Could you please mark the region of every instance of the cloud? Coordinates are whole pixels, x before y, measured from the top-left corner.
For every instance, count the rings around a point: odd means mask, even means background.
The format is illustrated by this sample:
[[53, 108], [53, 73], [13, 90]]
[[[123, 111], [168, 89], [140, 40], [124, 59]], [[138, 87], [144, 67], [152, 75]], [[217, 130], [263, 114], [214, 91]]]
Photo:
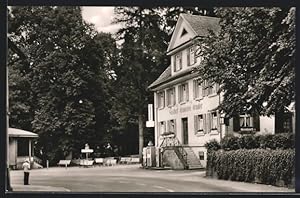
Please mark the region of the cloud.
[[102, 31], [103, 32], [115, 33], [121, 26], [120, 24], [111, 24], [114, 17], [114, 7], [110, 7], [106, 6], [99, 7], [85, 6], [86, 7], [82, 7], [82, 13], [83, 19], [90, 23], [94, 24], [96, 29], [100, 32]]

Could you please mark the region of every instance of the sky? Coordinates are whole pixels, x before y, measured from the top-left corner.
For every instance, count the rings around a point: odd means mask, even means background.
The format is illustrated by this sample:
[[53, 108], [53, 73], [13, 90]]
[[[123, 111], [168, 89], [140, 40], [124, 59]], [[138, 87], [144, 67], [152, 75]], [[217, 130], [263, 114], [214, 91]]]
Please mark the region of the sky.
[[112, 21], [114, 17], [114, 7], [103, 6], [101, 7], [89, 6], [86, 6], [82, 7], [82, 13], [83, 19], [90, 23], [94, 24], [96, 28], [99, 32], [114, 33], [120, 28], [120, 24], [111, 24]]

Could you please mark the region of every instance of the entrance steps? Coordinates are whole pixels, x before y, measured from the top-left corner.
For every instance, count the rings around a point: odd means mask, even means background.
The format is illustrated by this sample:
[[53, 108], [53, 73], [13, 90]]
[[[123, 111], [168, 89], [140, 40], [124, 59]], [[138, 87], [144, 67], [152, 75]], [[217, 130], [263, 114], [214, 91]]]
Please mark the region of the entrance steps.
[[187, 156], [187, 161], [188, 169], [202, 169], [204, 168], [199, 159], [194, 152], [190, 147], [184, 147], [185, 152], [186, 150]]

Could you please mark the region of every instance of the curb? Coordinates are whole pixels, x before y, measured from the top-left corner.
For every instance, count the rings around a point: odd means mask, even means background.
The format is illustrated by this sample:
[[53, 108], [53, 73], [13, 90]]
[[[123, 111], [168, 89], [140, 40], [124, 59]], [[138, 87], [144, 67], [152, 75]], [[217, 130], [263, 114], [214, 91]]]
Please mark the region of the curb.
[[55, 192], [62, 192], [60, 191], [66, 192], [70, 192], [70, 190], [66, 188], [62, 187], [45, 186], [33, 185], [16, 185], [12, 186], [12, 192], [19, 192], [36, 191], [41, 191], [48, 192], [46, 191]]

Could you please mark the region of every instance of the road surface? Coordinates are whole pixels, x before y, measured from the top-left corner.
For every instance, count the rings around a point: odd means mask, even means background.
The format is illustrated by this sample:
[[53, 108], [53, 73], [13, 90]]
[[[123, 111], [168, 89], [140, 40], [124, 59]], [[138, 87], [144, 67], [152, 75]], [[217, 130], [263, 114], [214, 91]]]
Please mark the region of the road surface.
[[227, 181], [205, 178], [205, 170], [155, 170], [143, 169], [138, 165], [119, 165], [112, 167], [94, 167], [90, 168], [70, 167], [66, 168], [62, 167], [57, 167], [46, 169], [32, 170], [30, 174], [30, 186], [25, 186], [22, 184], [23, 180], [23, 170], [11, 171], [11, 182], [12, 186], [15, 191], [57, 191], [80, 192], [294, 192], [294, 189], [281, 188], [267, 185], [255, 184], [240, 182]]

